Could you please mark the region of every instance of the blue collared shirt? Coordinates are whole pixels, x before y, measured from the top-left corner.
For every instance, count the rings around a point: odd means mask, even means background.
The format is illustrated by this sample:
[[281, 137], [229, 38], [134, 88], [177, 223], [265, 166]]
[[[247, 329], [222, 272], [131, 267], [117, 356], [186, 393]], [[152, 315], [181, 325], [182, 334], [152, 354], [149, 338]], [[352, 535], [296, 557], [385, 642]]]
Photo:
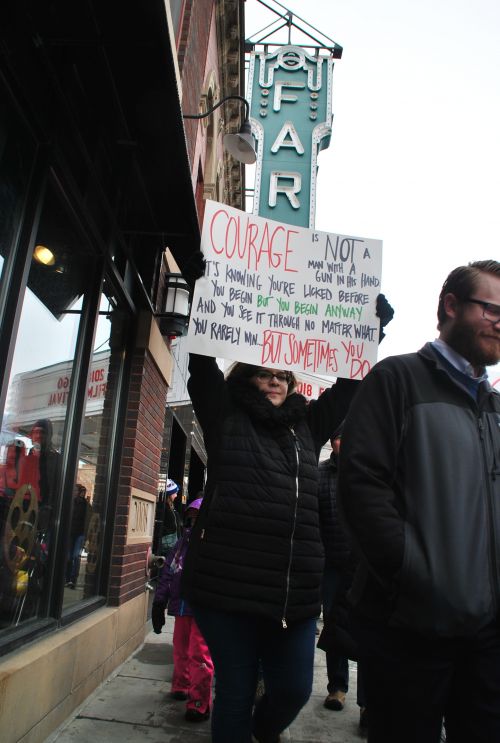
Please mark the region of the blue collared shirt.
[[482, 367], [480, 376], [476, 376], [473, 368], [469, 361], [468, 361], [442, 340], [438, 338], [430, 343], [440, 352], [442, 356], [460, 372], [473, 379], [479, 383], [488, 380], [488, 376], [485, 368]]
[[442, 356], [447, 363], [460, 374], [455, 375], [461, 382], [463, 386], [477, 401], [480, 382], [488, 382], [488, 377], [485, 368], [483, 367], [479, 376], [476, 376], [473, 368], [469, 361], [462, 356], [441, 339], [438, 338], [430, 343], [438, 354]]

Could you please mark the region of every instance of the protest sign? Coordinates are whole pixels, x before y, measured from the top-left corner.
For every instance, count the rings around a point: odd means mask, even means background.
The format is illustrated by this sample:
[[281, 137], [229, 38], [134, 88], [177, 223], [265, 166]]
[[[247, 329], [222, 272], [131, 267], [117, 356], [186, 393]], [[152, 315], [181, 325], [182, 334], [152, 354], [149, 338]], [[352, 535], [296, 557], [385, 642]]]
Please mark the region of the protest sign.
[[380, 290], [382, 255], [382, 241], [311, 230], [266, 219], [211, 201], [206, 201], [201, 247], [207, 262], [206, 275], [197, 281], [192, 304], [187, 346], [190, 352], [270, 367], [360, 379], [364, 377], [376, 360], [379, 325], [375, 312], [376, 297]]

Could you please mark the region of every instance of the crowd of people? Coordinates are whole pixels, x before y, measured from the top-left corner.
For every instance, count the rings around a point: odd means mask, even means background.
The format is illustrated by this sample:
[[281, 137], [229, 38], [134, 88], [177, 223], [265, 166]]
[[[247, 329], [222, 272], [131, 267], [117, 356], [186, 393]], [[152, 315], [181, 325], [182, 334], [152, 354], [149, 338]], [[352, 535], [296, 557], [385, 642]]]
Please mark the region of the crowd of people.
[[[161, 633], [166, 611], [174, 617], [172, 698], [186, 701], [185, 720], [195, 723], [210, 719], [213, 743], [277, 743], [311, 696], [316, 643], [326, 654], [327, 680], [324, 708], [341, 713], [349, 690], [349, 661], [356, 661], [360, 733], [374, 743], [438, 743], [445, 732], [448, 743], [495, 743], [500, 738], [500, 396], [489, 383], [486, 368], [500, 362], [500, 262], [486, 259], [453, 269], [443, 284], [437, 305], [438, 337], [414, 353], [389, 357], [377, 363], [361, 382], [340, 378], [313, 401], [297, 393], [297, 378], [292, 370], [235, 362], [224, 375], [213, 357], [190, 353], [188, 390], [203, 433], [207, 456], [206, 484], [181, 514], [174, 504], [181, 488], [169, 478], [163, 491], [159, 551], [165, 558], [153, 604], [152, 619], [155, 632]], [[0, 561], [0, 594], [4, 596], [16, 570], [30, 559], [40, 564], [35, 545], [49, 545], [53, 489], [59, 455], [53, 446], [51, 421], [39, 420], [33, 426], [29, 451], [21, 438], [11, 443], [0, 471], [0, 527], [8, 527], [16, 498], [31, 503], [33, 535]], [[66, 586], [75, 589], [92, 509], [83, 483], [75, 483], [68, 540]], [[381, 293], [375, 301], [381, 339], [394, 311]], [[200, 252], [191, 266], [191, 284], [204, 270], [204, 259]], [[330, 439], [332, 452], [328, 460], [319, 463], [321, 448]], [[317, 638], [317, 621], [322, 611], [325, 626]]]
[[[341, 712], [349, 686], [348, 659], [358, 662], [357, 701], [360, 707], [360, 733], [367, 733], [369, 743], [439, 743], [444, 722], [448, 743], [492, 743], [500, 738], [500, 396], [489, 384], [485, 367], [500, 362], [500, 263], [487, 259], [456, 268], [446, 279], [438, 301], [438, 338], [415, 353], [390, 357], [376, 364], [361, 383], [340, 379], [312, 402], [297, 394], [293, 371], [235, 362], [225, 376], [212, 357], [190, 354], [188, 390], [204, 435], [208, 461], [204, 494], [188, 507], [189, 526], [171, 550], [161, 576], [152, 619], [160, 632], [166, 605], [176, 616], [174, 643], [175, 669], [171, 693], [188, 699], [187, 720], [211, 719], [212, 743], [277, 743], [311, 696], [317, 620], [322, 608], [325, 622], [319, 645], [326, 651], [328, 684], [325, 708]], [[376, 302], [382, 332], [394, 313], [382, 294]], [[189, 629], [176, 630], [182, 614], [177, 611], [176, 591], [188, 605]], [[332, 458], [318, 466], [320, 449], [331, 438]], [[197, 683], [202, 665], [206, 671], [202, 698]], [[215, 669], [215, 694], [207, 692]], [[255, 696], [259, 677], [265, 693]]]

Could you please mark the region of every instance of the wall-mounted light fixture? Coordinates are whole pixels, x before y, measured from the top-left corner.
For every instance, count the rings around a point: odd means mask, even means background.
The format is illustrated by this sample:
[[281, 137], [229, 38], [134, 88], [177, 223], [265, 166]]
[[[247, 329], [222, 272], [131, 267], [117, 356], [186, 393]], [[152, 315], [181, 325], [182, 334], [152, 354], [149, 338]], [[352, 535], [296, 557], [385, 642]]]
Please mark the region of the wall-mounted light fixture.
[[188, 119], [201, 119], [206, 117], [213, 113], [216, 109], [229, 100], [238, 100], [244, 103], [245, 107], [245, 119], [239, 131], [232, 134], [226, 133], [223, 138], [223, 144], [226, 150], [237, 160], [245, 164], [252, 164], [256, 162], [256, 155], [254, 139], [251, 133], [251, 126], [249, 120], [249, 106], [248, 102], [244, 97], [237, 95], [231, 95], [223, 98], [219, 101], [208, 111], [197, 115], [183, 114], [183, 118]]
[[184, 335], [187, 331], [190, 311], [190, 291], [189, 287], [180, 273], [171, 273], [166, 275], [166, 282], [165, 287], [166, 289], [164, 311], [155, 315], [159, 320], [159, 325], [162, 336], [169, 337], [175, 337]]
[[53, 252], [48, 247], [44, 245], [39, 244], [35, 246], [33, 254], [33, 258], [39, 263], [43, 265], [49, 266], [53, 266], [55, 263], [55, 256]]

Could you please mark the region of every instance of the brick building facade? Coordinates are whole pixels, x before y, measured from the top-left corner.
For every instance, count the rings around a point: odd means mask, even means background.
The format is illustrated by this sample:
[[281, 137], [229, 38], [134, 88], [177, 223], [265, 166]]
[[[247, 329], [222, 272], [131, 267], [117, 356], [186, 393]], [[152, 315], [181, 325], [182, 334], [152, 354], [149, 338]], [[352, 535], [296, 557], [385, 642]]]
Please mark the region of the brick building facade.
[[[150, 0], [63, 3], [59, 0], [6, 0], [0, 12], [0, 92], [3, 104], [0, 121], [0, 342], [4, 372], [0, 389], [0, 718], [2, 741], [42, 741], [143, 641], [149, 608], [147, 555], [153, 541], [158, 493], [166, 473], [178, 479], [186, 501], [203, 482], [203, 447], [188, 400], [170, 404], [174, 374], [183, 373], [162, 317], [168, 275], [179, 272], [199, 244], [204, 197], [243, 206], [244, 171], [222, 151], [221, 132], [238, 129], [242, 106], [232, 101], [201, 121], [185, 121], [182, 114], [206, 111], [224, 96], [243, 93], [243, 0]], [[78, 492], [86, 497], [85, 522], [76, 523]]]

